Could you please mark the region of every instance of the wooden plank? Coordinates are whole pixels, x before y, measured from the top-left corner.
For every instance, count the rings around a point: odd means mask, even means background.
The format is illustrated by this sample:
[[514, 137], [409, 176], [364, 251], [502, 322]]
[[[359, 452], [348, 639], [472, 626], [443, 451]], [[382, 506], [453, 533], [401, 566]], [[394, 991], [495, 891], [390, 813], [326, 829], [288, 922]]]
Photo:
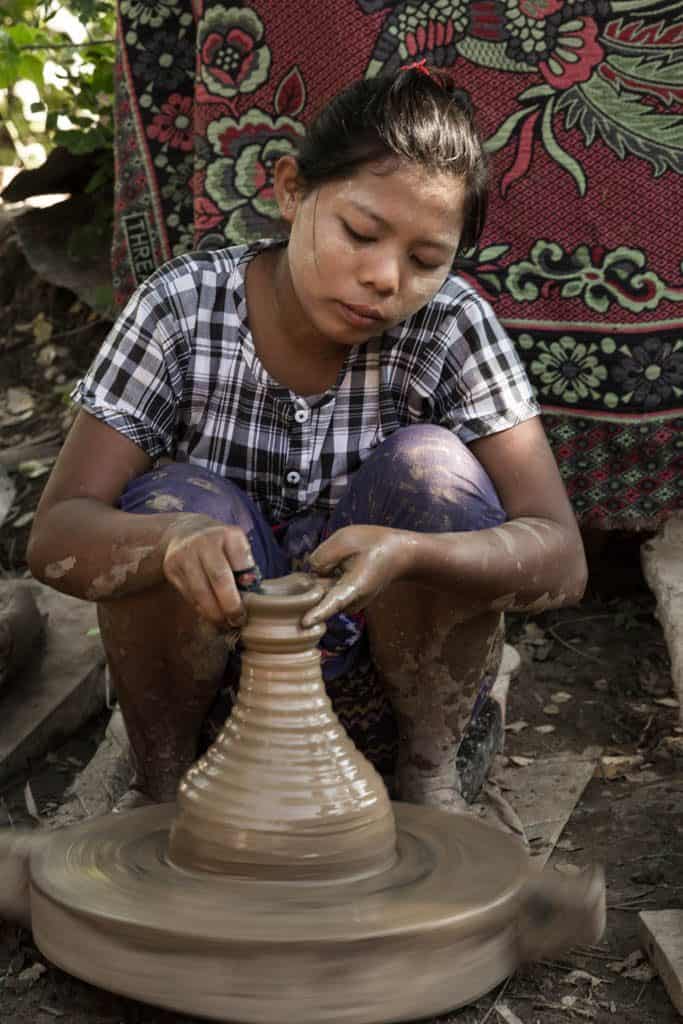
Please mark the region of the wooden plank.
[[595, 770], [601, 751], [601, 747], [589, 747], [581, 753], [564, 753], [549, 757], [535, 759], [530, 765], [520, 767], [509, 764], [496, 772], [496, 778], [502, 789], [506, 798], [520, 818], [530, 845], [533, 863], [540, 867], [545, 864]]
[[[105, 705], [104, 656], [99, 636], [87, 635], [97, 624], [95, 605], [60, 593], [33, 580], [27, 580], [34, 593], [40, 612], [48, 616], [44, 651], [39, 649], [18, 675], [7, 684], [0, 698], [0, 784], [26, 768], [29, 761], [40, 756], [70, 735]], [[0, 581], [0, 593], [13, 585], [13, 581]]]
[[657, 970], [673, 1004], [679, 1014], [683, 1016], [683, 909], [655, 911], [642, 911], [639, 915], [639, 932], [643, 948], [650, 960]]

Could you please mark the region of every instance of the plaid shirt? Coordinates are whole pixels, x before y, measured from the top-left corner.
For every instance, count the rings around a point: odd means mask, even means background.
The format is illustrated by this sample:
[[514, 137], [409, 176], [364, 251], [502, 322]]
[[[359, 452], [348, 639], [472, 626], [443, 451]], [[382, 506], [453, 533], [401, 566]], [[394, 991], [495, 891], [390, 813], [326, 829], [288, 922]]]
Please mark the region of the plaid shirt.
[[378, 337], [351, 349], [335, 386], [320, 395], [301, 397], [273, 380], [258, 360], [247, 321], [245, 273], [249, 259], [274, 241], [183, 255], [160, 268], [132, 296], [87, 373], [71, 397], [88, 412], [128, 437], [153, 459], [165, 454], [178, 461], [188, 461], [234, 481], [256, 501], [270, 522], [283, 521], [302, 511], [331, 512], [348, 480], [372, 449], [399, 427], [417, 423], [444, 425], [465, 443], [508, 428], [540, 413], [518, 355], [487, 303], [465, 281], [451, 274], [437, 295], [413, 317]]

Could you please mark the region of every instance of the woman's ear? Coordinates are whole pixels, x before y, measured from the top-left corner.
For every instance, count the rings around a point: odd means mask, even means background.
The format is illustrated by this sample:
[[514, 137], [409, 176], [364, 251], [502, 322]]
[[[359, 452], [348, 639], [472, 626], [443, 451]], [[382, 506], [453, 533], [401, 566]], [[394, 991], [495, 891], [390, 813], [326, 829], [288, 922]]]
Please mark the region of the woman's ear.
[[298, 164], [296, 158], [290, 155], [284, 155], [275, 163], [273, 183], [275, 196], [282, 219], [290, 224], [293, 222], [301, 195], [301, 187]]

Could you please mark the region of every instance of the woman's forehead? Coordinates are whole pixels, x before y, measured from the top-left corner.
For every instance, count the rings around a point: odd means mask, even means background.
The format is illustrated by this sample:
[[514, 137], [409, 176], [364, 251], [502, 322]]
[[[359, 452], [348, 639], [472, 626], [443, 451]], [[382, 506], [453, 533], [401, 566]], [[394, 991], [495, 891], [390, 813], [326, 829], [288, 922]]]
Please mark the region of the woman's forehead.
[[449, 234], [462, 228], [466, 183], [463, 178], [447, 173], [430, 170], [417, 163], [384, 161], [380, 164], [364, 164], [346, 179], [334, 183], [333, 194], [335, 198], [378, 222], [414, 221], [418, 219], [427, 223], [440, 234]]

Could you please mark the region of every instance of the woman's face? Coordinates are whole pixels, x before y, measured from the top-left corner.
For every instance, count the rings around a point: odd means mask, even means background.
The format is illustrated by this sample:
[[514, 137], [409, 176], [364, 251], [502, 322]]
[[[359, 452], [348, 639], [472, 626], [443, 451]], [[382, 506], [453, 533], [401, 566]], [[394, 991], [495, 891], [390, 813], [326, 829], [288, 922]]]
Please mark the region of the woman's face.
[[292, 227], [287, 254], [292, 287], [304, 315], [317, 332], [337, 344], [357, 345], [403, 321], [427, 303], [443, 284], [452, 264], [463, 228], [465, 181], [451, 175], [432, 172], [417, 164], [392, 160], [364, 165], [347, 180], [328, 182], [305, 195], [286, 193], [281, 204], [282, 214]]

